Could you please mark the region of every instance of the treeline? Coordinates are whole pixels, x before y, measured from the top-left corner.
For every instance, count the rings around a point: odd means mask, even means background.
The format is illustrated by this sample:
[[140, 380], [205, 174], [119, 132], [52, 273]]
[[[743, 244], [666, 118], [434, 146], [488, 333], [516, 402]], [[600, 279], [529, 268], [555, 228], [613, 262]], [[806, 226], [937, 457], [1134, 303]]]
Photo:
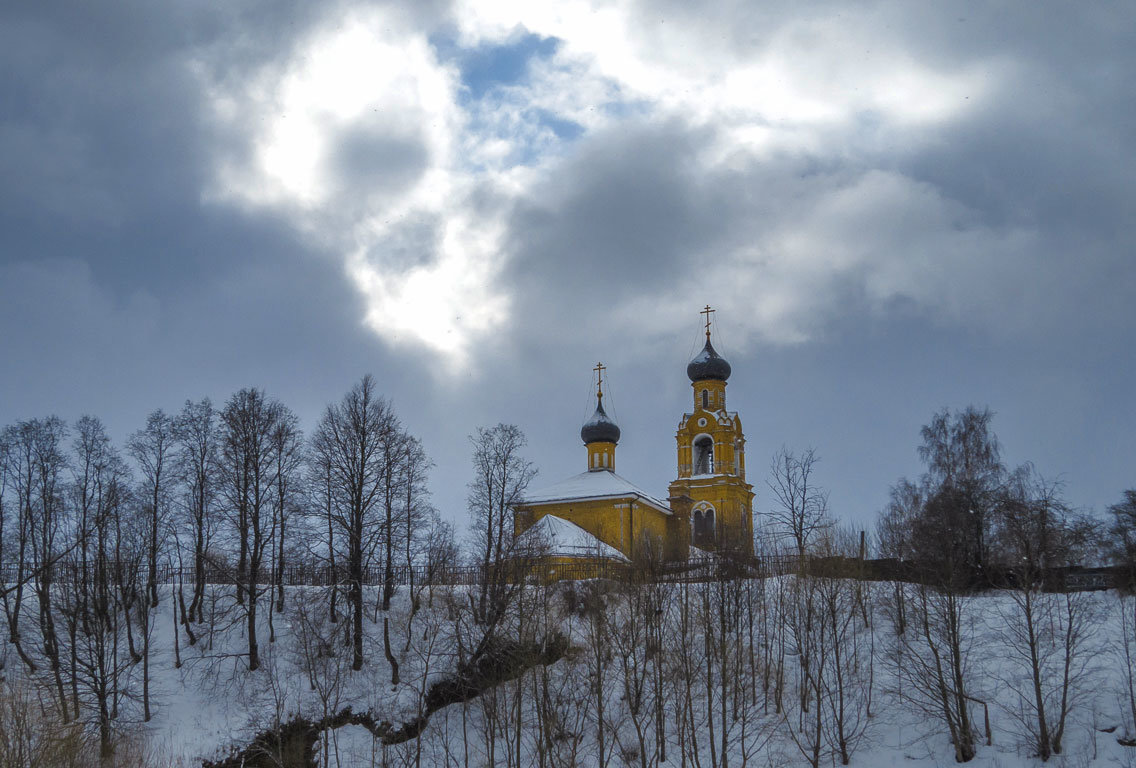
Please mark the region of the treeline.
[[[177, 415], [155, 410], [121, 448], [113, 444], [100, 420], [86, 415], [70, 426], [55, 416], [16, 422], [0, 431], [0, 572], [13, 576], [0, 589], [8, 642], [27, 675], [49, 681], [61, 722], [94, 722], [104, 755], [109, 755], [120, 711], [138, 705], [143, 722], [151, 719], [150, 671], [154, 611], [165, 594], [172, 601], [174, 664], [181, 666], [181, 645], [211, 644], [215, 630], [231, 623], [243, 626], [247, 670], [259, 668], [265, 622], [270, 642], [276, 640], [273, 616], [287, 609], [283, 575], [293, 562], [344, 575], [344, 583], [331, 590], [327, 610], [333, 624], [344, 615], [356, 670], [364, 664], [362, 575], [382, 571], [381, 611], [389, 610], [396, 570], [412, 574], [457, 560], [453, 532], [430, 505], [427, 480], [431, 464], [419, 440], [406, 430], [369, 375], [325, 411], [310, 437], [305, 437], [292, 410], [257, 388], [241, 389], [219, 408], [207, 399], [187, 403]], [[226, 572], [236, 588], [221, 605], [207, 589], [207, 572]], [[180, 574], [172, 589], [159, 590], [159, 574]]]
[[[1091, 659], [1101, 647], [1092, 642], [1101, 618], [1094, 598], [1072, 592], [1052, 594], [1053, 574], [1081, 566], [1095, 566], [1112, 559], [1126, 575], [1122, 583], [1131, 593], [1136, 537], [1136, 491], [1126, 491], [1124, 501], [1109, 508], [1107, 522], [1065, 503], [1059, 482], [1048, 480], [1030, 463], [1011, 469], [1001, 459], [1001, 446], [991, 427], [992, 411], [970, 407], [958, 412], [940, 411], [922, 429], [918, 452], [926, 470], [916, 481], [901, 477], [890, 490], [890, 500], [879, 516], [875, 540], [878, 554], [892, 561], [896, 576], [877, 602], [892, 627], [890, 664], [903, 698], [947, 732], [959, 763], [972, 759], [981, 740], [990, 740], [989, 704], [980, 697], [971, 655], [976, 639], [973, 595], [995, 588], [1010, 601], [999, 611], [1000, 629], [995, 633], [1013, 668], [1014, 716], [1034, 754], [1044, 760], [1062, 752], [1072, 710], [1081, 700]], [[837, 547], [836, 523], [828, 512], [828, 495], [815, 484], [816, 453], [810, 449], [799, 456], [785, 448], [774, 457], [769, 484], [777, 503], [772, 523], [807, 569], [814, 563], [814, 573], [801, 572], [797, 585], [834, 583], [823, 566], [855, 555], [858, 545], [848, 537]], [[1121, 637], [1110, 638], [1128, 677], [1122, 695], [1136, 702], [1131, 609], [1124, 608]], [[802, 647], [798, 658], [804, 682], [820, 698], [823, 671], [810, 672], [813, 657], [823, 657], [820, 639], [814, 652]], [[976, 705], [982, 710], [985, 722], [980, 728], [973, 719]], [[821, 612], [806, 607], [806, 615], [825, 620]], [[1136, 710], [1131, 707], [1129, 732], [1136, 724]], [[836, 635], [828, 637], [836, 654]], [[862, 538], [858, 557], [865, 556]]]
[[[1074, 726], [1098, 688], [1122, 704], [1121, 732], [1135, 737], [1136, 602], [1124, 596], [1111, 607], [1094, 594], [1046, 592], [1044, 578], [1049, 569], [1111, 557], [1124, 564], [1136, 553], [1136, 491], [1112, 508], [1107, 525], [1071, 508], [1032, 467], [1006, 468], [987, 410], [941, 411], [921, 432], [924, 475], [896, 482], [873, 537], [864, 539], [838, 524], [819, 481], [817, 452], [778, 451], [767, 481], [771, 508], [755, 528], [755, 554], [796, 564], [790, 574], [763, 579], [723, 557], [715, 578], [674, 583], [648, 540], [624, 579], [557, 584], [541, 577], [539, 558], [512, 551], [512, 509], [534, 474], [520, 429], [502, 424], [471, 435], [473, 537], [464, 558], [483, 575], [475, 584], [435, 589], [429, 574], [464, 560], [451, 531], [430, 506], [426, 488], [429, 458], [367, 376], [324, 414], [309, 437], [286, 406], [253, 388], [236, 393], [219, 409], [204, 399], [171, 416], [158, 410], [119, 450], [96, 419], [34, 419], [7, 426], [0, 437], [0, 568], [14, 568], [15, 580], [0, 586], [7, 636], [0, 674], [34, 683], [37, 697], [0, 700], [0, 757], [27, 712], [51, 712], [53, 727], [92, 736], [105, 762], [114, 760], [117, 736], [152, 717], [151, 662], [204, 661], [216, 675], [260, 680], [270, 696], [250, 712], [265, 765], [327, 765], [335, 748], [327, 729], [370, 722], [387, 764], [546, 766], [593, 764], [736, 766], [757, 763], [847, 764], [870, 741], [875, 712], [914, 713], [926, 731], [943, 733], [956, 761], [967, 762], [1001, 730], [1042, 760], [1069, 752]], [[919, 583], [835, 577], [824, 562], [853, 563], [871, 553], [921, 566]], [[303, 562], [343, 576], [343, 581], [308, 591], [284, 589], [287, 569]], [[368, 670], [401, 710], [351, 712]], [[285, 733], [302, 733], [299, 758], [285, 753]], [[210, 587], [207, 576], [220, 571], [232, 575], [229, 587]], [[428, 576], [400, 587], [398, 572]], [[165, 572], [185, 575], [173, 584], [158, 584]], [[291, 679], [305, 680], [304, 691], [287, 693]]]

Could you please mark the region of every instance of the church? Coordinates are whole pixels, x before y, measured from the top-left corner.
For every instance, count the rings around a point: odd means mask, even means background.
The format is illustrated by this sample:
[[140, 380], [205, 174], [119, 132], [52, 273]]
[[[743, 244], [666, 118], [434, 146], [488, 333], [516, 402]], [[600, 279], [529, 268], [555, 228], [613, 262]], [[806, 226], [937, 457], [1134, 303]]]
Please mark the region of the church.
[[711, 307], [704, 308], [706, 341], [702, 350], [686, 367], [693, 394], [692, 412], [682, 414], [676, 434], [677, 472], [665, 499], [657, 498], [616, 473], [616, 450], [622, 431], [603, 409], [603, 364], [597, 365], [596, 409], [579, 431], [586, 450], [586, 470], [546, 488], [529, 491], [513, 508], [516, 553], [539, 553], [542, 562], [550, 568], [605, 563], [677, 562], [717, 554], [753, 555], [753, 486], [746, 482], [744, 437], [739, 413], [727, 410], [726, 389], [732, 366], [714, 350], [711, 340]]

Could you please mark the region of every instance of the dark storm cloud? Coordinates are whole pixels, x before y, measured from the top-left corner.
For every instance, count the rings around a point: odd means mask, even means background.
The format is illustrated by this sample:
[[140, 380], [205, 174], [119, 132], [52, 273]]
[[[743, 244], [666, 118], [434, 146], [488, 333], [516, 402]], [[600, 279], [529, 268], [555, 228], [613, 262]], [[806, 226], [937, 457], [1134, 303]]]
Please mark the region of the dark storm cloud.
[[543, 183], [529, 199], [520, 201], [509, 223], [513, 239], [507, 250], [516, 254], [510, 268], [523, 296], [550, 290], [570, 303], [575, 295], [596, 303], [610, 302], [630, 287], [647, 291], [674, 277], [679, 262], [709, 244], [717, 218], [711, 204], [703, 195], [695, 157], [706, 133], [672, 124], [623, 126], [588, 140], [576, 156]]
[[15, 10], [0, 30], [0, 104], [5, 105], [0, 118], [0, 161], [7, 172], [0, 177], [0, 227], [6, 231], [4, 258], [82, 257], [96, 273], [118, 287], [171, 287], [183, 279], [198, 279], [232, 259], [201, 229], [224, 228], [226, 215], [203, 226], [200, 199], [208, 167], [209, 139], [202, 121], [202, 99], [188, 65], [195, 54], [230, 35], [242, 34], [259, 53], [245, 53], [251, 62], [268, 51], [253, 40], [271, 41], [290, 18], [287, 8], [273, 6], [275, 14], [251, 12], [243, 21], [253, 25], [264, 37], [249, 35], [236, 26], [241, 18], [219, 18], [189, 5], [140, 3], [98, 7], [38, 3]]
[[[214, 63], [227, 76], [240, 79], [281, 54], [280, 45], [317, 21], [303, 9], [273, 3], [211, 10], [192, 5], [138, 3], [96, 7], [46, 4], [9, 9], [0, 25], [0, 310], [0, 422], [58, 411], [68, 419], [89, 411], [105, 417], [120, 438], [138, 426], [151, 408], [177, 409], [185, 398], [208, 395], [219, 401], [241, 386], [264, 386], [312, 418], [364, 371], [384, 369], [386, 351], [361, 327], [362, 306], [336, 261], [304, 244], [282, 216], [243, 213], [202, 201], [218, 139], [205, 120], [204, 97], [191, 69], [194, 61], [225, 52], [226, 60]], [[414, 146], [404, 142], [389, 149], [412, 174]], [[358, 151], [370, 138], [361, 135], [354, 142]]]
[[[555, 306], [562, 295], [565, 311], [582, 301], [596, 307], [683, 280], [696, 280], [701, 267], [740, 245], [777, 250], [770, 236], [798, 228], [820, 245], [854, 246], [864, 268], [850, 271], [837, 286], [823, 274], [818, 287], [825, 297], [840, 301], [822, 312], [836, 317], [865, 308], [856, 297], [879, 283], [864, 274], [896, 272], [895, 265], [934, 257], [938, 268], [923, 276], [928, 289], [878, 299], [913, 301], [941, 319], [972, 323], [993, 332], [1075, 333], [1124, 320], [1115, 314], [1135, 290], [1126, 244], [1136, 235], [1134, 120], [1136, 101], [1116, 98], [1117, 85], [1133, 77], [1133, 25], [1094, 9], [1085, 15], [1055, 7], [1052, 14], [1002, 6], [955, 8], [883, 4], [797, 8], [726, 3], [700, 6], [696, 15], [680, 4], [659, 14], [704, 41], [728, 39], [737, 54], [756, 53], [778, 36], [841, 16], [865, 37], [857, 56], [871, 57], [873, 42], [902, 51], [913, 61], [971, 73], [991, 89], [980, 107], [931, 124], [907, 124], [864, 112], [855, 123], [824, 129], [819, 147], [768, 155], [723, 169], [705, 165], [699, 156], [713, 133], [704, 126], [624, 124], [585, 138], [573, 160], [519, 207], [510, 224], [516, 252], [513, 273], [535, 306]], [[824, 206], [844, 189], [857, 200], [855, 228], [833, 218]], [[875, 172], [891, 174], [907, 188], [871, 204], [880, 184], [857, 184]], [[1098, 307], [1091, 317], [1079, 311], [1088, 301]], [[931, 291], [928, 280], [942, 282], [940, 296]], [[967, 293], [988, 294], [968, 305]], [[648, 26], [643, 36], [663, 34]]]

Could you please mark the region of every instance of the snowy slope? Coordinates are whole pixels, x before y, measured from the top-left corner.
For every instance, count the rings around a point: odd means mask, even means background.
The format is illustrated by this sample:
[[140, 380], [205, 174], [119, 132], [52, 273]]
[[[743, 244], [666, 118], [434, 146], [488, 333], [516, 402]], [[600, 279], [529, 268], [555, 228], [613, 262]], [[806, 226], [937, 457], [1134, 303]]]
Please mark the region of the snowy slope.
[[[413, 718], [419, 711], [430, 683], [456, 670], [460, 653], [480, 631], [467, 613], [473, 596], [464, 588], [441, 587], [420, 593], [420, 609], [412, 616], [408, 592], [401, 588], [388, 615], [379, 610], [376, 590], [366, 592], [367, 664], [353, 673], [341, 629], [327, 621], [327, 590], [313, 587], [289, 589], [284, 613], [272, 615], [272, 643], [267, 611], [261, 614], [261, 670], [247, 671], [244, 629], [235, 618], [231, 587], [212, 591], [207, 609], [216, 625], [211, 633], [204, 624], [194, 647], [179, 639], [181, 667], [174, 664], [173, 619], [168, 588], [154, 614], [152, 672], [153, 720], [142, 725], [138, 703], [124, 703], [120, 727], [144, 732], [156, 765], [194, 765], [248, 742], [255, 732], [300, 713], [313, 718], [348, 705], [397, 723]], [[527, 587], [507, 632], [564, 632], [576, 650], [550, 668], [534, 670], [485, 697], [436, 713], [419, 740], [384, 748], [359, 726], [328, 734], [329, 766], [399, 764], [466, 765], [503, 764], [516, 758], [512, 718], [520, 711], [521, 765], [539, 765], [542, 747], [548, 765], [552, 754], [539, 743], [540, 715], [534, 702], [548, 699], [562, 721], [563, 734], [553, 746], [560, 757], [572, 750], [579, 765], [597, 765], [595, 695], [603, 690], [608, 764], [640, 765], [638, 725], [653, 723], [650, 705], [635, 712], [626, 683], [626, 662], [637, 661], [649, 684], [656, 657], [649, 652], [637, 598], [597, 583]], [[1132, 634], [1133, 601], [1112, 593], [1089, 595], [1094, 611], [1083, 678], [1065, 736], [1065, 751], [1050, 763], [1075, 766], [1126, 766], [1136, 763], [1136, 749], [1118, 745], [1117, 736], [1134, 734], [1126, 687], [1123, 636]], [[890, 653], [893, 627], [881, 607], [887, 586], [866, 585], [870, 621], [856, 651], [872, 658], [870, 716], [850, 764], [920, 768], [954, 764], [951, 744], [940, 724], [905, 701]], [[965, 597], [966, 647], [974, 697], [989, 703], [993, 744], [981, 742], [973, 765], [1004, 768], [1038, 765], [1023, 731], [1021, 662], [1006, 639], [1015, 603], [1004, 594]], [[743, 750], [750, 748], [749, 765], [806, 765], [785, 719], [802, 717], [795, 707], [797, 661], [790, 646], [786, 653], [784, 712], [777, 715], [758, 677], [741, 679], [748, 662], [739, 654], [727, 685], [751, 697], [752, 731], [743, 735], [727, 716], [729, 765], [741, 765]], [[697, 630], [688, 646], [700, 684], [685, 694], [675, 681], [683, 663], [677, 644], [664, 647], [661, 696], [669, 755], [665, 765], [679, 765], [679, 711], [689, 705], [700, 725], [702, 765], [711, 765], [710, 726], [722, 728], [715, 711], [718, 673], [706, 666], [703, 630]], [[792, 594], [789, 577], [720, 589], [715, 585], [669, 586], [658, 594], [669, 632], [681, 633], [682, 606], [734, 594], [770, 610], [756, 629], [738, 625], [735, 636], [744, 639], [746, 631], [773, 634], [791, 618], [777, 602]], [[10, 647], [0, 646], [7, 685], [27, 674]], [[391, 685], [391, 667], [383, 656], [382, 619], [388, 619], [392, 652], [399, 666], [400, 682]], [[35, 652], [33, 612], [23, 622], [28, 648]], [[124, 685], [137, 693], [142, 669], [135, 664]], [[312, 653], [314, 640], [331, 640], [330, 653]], [[975, 728], [982, 729], [982, 707], [974, 706]], [[595, 648], [610, 647], [606, 660], [596, 660]], [[499, 732], [491, 739], [485, 734], [492, 721]], [[642, 701], [654, 703], [649, 685]]]

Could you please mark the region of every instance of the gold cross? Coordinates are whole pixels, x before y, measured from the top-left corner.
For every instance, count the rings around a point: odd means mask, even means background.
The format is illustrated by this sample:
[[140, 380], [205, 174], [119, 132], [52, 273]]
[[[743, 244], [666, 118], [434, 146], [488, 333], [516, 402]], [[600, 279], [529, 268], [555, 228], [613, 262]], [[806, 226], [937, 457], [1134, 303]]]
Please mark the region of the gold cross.
[[706, 322], [705, 324], [707, 341], [709, 341], [710, 337], [711, 319], [710, 315], [716, 311], [709, 306], [711, 305], [706, 305], [705, 309], [700, 311], [700, 314], [706, 315]]
[[607, 369], [601, 362], [597, 362], [597, 366], [593, 369], [597, 374], [597, 396], [602, 399], [602, 379], [603, 371]]

